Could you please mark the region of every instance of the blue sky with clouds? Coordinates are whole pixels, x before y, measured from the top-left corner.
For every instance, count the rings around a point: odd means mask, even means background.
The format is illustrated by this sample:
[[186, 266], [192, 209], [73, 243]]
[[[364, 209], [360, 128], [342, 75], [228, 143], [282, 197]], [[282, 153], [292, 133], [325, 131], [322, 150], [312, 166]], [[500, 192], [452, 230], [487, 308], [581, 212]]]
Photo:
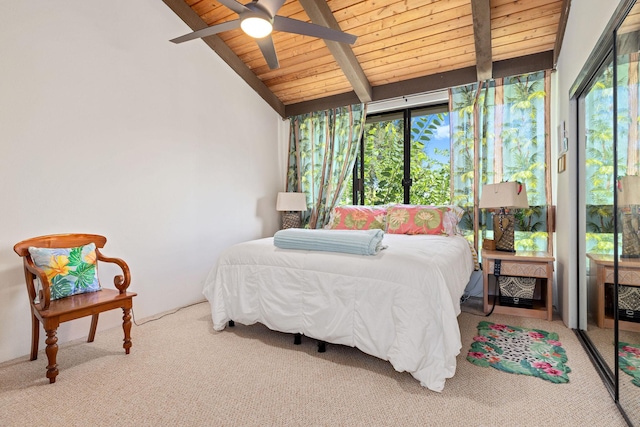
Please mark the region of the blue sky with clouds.
[[434, 148], [450, 150], [450, 138], [449, 119], [449, 115], [445, 113], [443, 123], [437, 129], [434, 135], [431, 140], [425, 148], [426, 153], [431, 157], [440, 160], [438, 161], [449, 163], [449, 157], [442, 156], [434, 153]]

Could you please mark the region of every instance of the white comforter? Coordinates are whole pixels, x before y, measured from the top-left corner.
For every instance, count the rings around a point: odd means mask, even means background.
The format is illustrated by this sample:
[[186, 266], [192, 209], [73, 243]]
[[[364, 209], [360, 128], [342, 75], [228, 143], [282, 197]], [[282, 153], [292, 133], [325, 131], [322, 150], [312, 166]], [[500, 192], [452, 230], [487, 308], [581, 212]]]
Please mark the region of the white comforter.
[[459, 302], [474, 267], [472, 256], [467, 241], [460, 236], [400, 235], [386, 234], [382, 243], [388, 247], [375, 256], [354, 255], [342, 253], [280, 249], [273, 246], [273, 237], [237, 244], [224, 252], [208, 276], [203, 293], [210, 302], [214, 329], [223, 330], [230, 319], [246, 325], [259, 322], [276, 331], [296, 333], [332, 343], [354, 346], [366, 353], [390, 362], [398, 372], [406, 371], [431, 390], [442, 391], [446, 380], [454, 375], [461, 341], [457, 318], [460, 311]]

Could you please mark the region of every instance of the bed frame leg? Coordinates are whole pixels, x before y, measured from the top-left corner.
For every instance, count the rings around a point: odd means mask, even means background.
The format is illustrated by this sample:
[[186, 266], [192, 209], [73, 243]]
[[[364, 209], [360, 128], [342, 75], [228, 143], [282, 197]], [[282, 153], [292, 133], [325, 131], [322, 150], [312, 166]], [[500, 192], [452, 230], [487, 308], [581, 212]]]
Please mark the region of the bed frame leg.
[[295, 333], [294, 336], [294, 345], [300, 345], [302, 341], [302, 334], [300, 333]]
[[229, 320], [228, 322], [228, 326], [230, 327], [234, 327], [235, 326], [235, 322], [233, 320]]
[[318, 351], [319, 353], [323, 353], [326, 352], [326, 342], [322, 341], [318, 341]]

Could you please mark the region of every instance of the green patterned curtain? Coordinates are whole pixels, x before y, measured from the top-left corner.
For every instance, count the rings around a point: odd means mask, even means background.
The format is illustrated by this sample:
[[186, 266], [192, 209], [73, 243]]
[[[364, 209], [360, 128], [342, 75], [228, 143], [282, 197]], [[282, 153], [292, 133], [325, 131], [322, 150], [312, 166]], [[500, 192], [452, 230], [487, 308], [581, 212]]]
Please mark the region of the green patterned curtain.
[[[480, 138], [482, 121], [480, 116], [485, 117], [487, 87], [477, 85], [469, 85], [450, 89], [450, 124], [451, 146], [451, 169], [452, 203], [461, 207], [466, 211], [459, 225], [461, 231], [469, 241], [475, 242], [476, 216], [474, 208], [477, 190], [476, 177], [484, 174], [476, 174], [479, 147], [486, 139]], [[479, 127], [474, 126], [478, 121]]]
[[530, 208], [516, 211], [515, 250], [528, 250], [545, 251], [549, 248], [548, 207], [551, 203], [549, 162], [550, 158], [550, 141], [548, 117], [549, 102], [548, 91], [548, 72], [533, 73], [450, 89], [450, 121], [452, 140], [452, 201], [467, 211], [460, 228], [467, 237], [478, 246], [483, 237], [492, 238], [492, 231], [487, 229], [487, 224], [491, 225], [490, 215], [483, 215], [477, 206], [483, 184], [511, 181], [523, 182], [526, 186]]
[[330, 211], [339, 201], [345, 186], [345, 179], [350, 176], [358, 151], [364, 123], [366, 118], [366, 107], [363, 103], [349, 106], [304, 114], [290, 118], [290, 135], [289, 160], [287, 178], [287, 191], [302, 192], [306, 194], [308, 210], [302, 214], [302, 224], [308, 228], [321, 228], [328, 223]]

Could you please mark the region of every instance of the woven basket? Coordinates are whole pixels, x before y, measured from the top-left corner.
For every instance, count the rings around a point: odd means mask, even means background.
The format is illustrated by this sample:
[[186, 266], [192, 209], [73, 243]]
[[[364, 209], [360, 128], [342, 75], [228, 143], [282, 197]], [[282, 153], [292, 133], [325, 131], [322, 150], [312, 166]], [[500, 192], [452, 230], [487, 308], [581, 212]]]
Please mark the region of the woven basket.
[[618, 306], [620, 319], [635, 322], [640, 322], [640, 287], [620, 285], [618, 289]]
[[536, 282], [536, 278], [524, 277], [498, 276], [498, 282], [500, 289], [500, 304], [505, 305], [525, 307], [533, 307], [533, 298]]

